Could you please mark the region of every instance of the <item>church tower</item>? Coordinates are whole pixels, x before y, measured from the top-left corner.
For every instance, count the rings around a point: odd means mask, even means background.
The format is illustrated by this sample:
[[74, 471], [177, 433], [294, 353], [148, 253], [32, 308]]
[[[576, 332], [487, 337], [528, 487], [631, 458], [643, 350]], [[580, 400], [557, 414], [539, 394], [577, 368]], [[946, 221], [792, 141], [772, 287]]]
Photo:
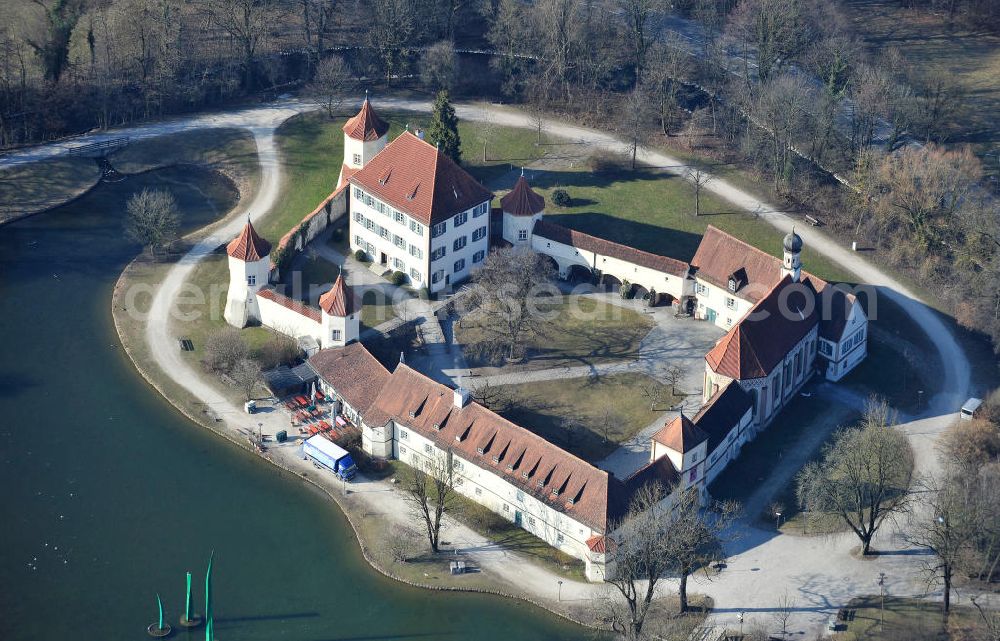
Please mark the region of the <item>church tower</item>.
[[503, 219], [503, 238], [514, 246], [530, 246], [535, 222], [542, 219], [544, 213], [545, 201], [543, 197], [532, 190], [522, 171], [522, 175], [518, 179], [511, 191], [500, 199]]
[[362, 303], [356, 296], [351, 288], [347, 286], [342, 271], [329, 291], [322, 295], [319, 300], [319, 306], [321, 310], [322, 338], [320, 342], [321, 348], [342, 347], [347, 344], [358, 340], [360, 332], [360, 315], [362, 307]]
[[386, 146], [389, 128], [389, 124], [382, 120], [374, 110], [366, 94], [361, 110], [344, 125], [344, 160], [338, 182], [338, 189], [344, 185], [351, 174], [361, 169], [366, 163]]
[[268, 284], [270, 268], [269, 254], [271, 247], [270, 243], [258, 235], [249, 219], [240, 234], [227, 245], [228, 262], [230, 278], [224, 317], [229, 324], [239, 328], [261, 320], [256, 294], [260, 289]]
[[801, 269], [802, 265], [800, 256], [803, 245], [803, 242], [800, 236], [796, 234], [793, 227], [792, 231], [783, 238], [783, 253], [782, 276], [791, 275], [792, 282], [800, 282]]

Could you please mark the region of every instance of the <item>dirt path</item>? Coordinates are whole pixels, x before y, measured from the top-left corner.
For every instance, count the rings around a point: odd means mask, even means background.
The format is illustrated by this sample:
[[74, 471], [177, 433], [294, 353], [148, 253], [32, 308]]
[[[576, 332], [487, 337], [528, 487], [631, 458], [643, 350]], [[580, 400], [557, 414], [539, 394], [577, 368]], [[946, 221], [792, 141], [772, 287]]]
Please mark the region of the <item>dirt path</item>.
[[[848, 536], [813, 538], [779, 536], [748, 526], [745, 536], [731, 547], [729, 566], [718, 581], [695, 578], [693, 589], [713, 597], [717, 606], [711, 618], [719, 625], [734, 625], [739, 611], [768, 622], [783, 594], [791, 594], [798, 605], [789, 627], [808, 637], [817, 636], [830, 613], [858, 594], [872, 593], [873, 580], [879, 571], [886, 571], [890, 578], [889, 592], [896, 595], [924, 595], [919, 558], [911, 554], [886, 555], [873, 561], [859, 561], [848, 555], [855, 542]], [[260, 190], [244, 211], [219, 225], [171, 268], [155, 294], [146, 333], [155, 364], [204, 403], [231, 429], [256, 429], [257, 417], [250, 417], [206, 383], [182, 359], [168, 325], [169, 312], [180, 288], [200, 260], [238, 232], [246, 216], [259, 220], [277, 200], [281, 172], [273, 137], [275, 127], [292, 115], [313, 108], [305, 103], [291, 101], [227, 114], [205, 115], [94, 135], [16, 152], [0, 159], [0, 167], [27, 163], [64, 154], [69, 148], [117, 136], [148, 137], [210, 127], [239, 127], [251, 130], [257, 142], [262, 169]], [[969, 392], [970, 377], [969, 363], [951, 332], [908, 287], [814, 229], [800, 226], [799, 233], [811, 248], [854, 272], [860, 281], [879, 286], [879, 292], [897, 302], [926, 332], [941, 356], [941, 392], [930, 401], [931, 417], [904, 427], [918, 451], [918, 466], [934, 468], [933, 444], [938, 434], [955, 418], [953, 414]], [[514, 581], [531, 598], [556, 606], [553, 591], [560, 577], [521, 558], [456, 532], [482, 563]], [[707, 189], [746, 210], [761, 212], [761, 218], [781, 231], [789, 231], [795, 221], [791, 216], [720, 179], [709, 184]], [[624, 143], [612, 135], [550, 119], [545, 124], [546, 132], [615, 153], [624, 149]], [[587, 601], [605, 597], [606, 587], [564, 581], [562, 597]], [[639, 160], [683, 174], [685, 164], [656, 150], [642, 149]], [[498, 125], [533, 127], [530, 116], [507, 109], [496, 109], [491, 116]], [[388, 108], [427, 110], [428, 102], [389, 98], [378, 101]], [[470, 120], [483, 119], [481, 106], [456, 105], [458, 117]], [[879, 541], [884, 550], [898, 543], [898, 532], [888, 531]], [[664, 589], [671, 589], [673, 581], [665, 581]], [[277, 413], [267, 421], [280, 420]], [[373, 495], [373, 505], [382, 501]]]

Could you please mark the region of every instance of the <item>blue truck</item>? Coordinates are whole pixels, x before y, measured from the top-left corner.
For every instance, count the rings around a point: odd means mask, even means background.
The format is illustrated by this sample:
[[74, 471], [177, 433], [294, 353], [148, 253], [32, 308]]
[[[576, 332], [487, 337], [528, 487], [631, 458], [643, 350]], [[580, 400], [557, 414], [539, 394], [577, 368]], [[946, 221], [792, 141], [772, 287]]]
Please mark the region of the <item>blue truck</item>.
[[306, 440], [303, 444], [303, 452], [314, 461], [333, 472], [341, 479], [348, 481], [354, 477], [357, 471], [356, 466], [349, 452], [329, 440], [321, 435], [315, 435]]

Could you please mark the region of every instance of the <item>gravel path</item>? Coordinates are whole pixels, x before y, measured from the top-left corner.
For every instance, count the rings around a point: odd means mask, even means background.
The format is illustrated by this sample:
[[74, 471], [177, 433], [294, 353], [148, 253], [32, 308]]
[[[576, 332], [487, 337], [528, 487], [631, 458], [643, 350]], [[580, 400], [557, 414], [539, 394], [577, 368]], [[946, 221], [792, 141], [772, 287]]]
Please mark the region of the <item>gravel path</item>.
[[[718, 581], [696, 576], [692, 588], [716, 599], [712, 623], [734, 627], [740, 611], [773, 625], [773, 615], [783, 594], [793, 597], [797, 608], [788, 626], [797, 636], [818, 637], [827, 618], [850, 598], [875, 591], [874, 581], [880, 571], [887, 572], [890, 595], [924, 595], [920, 557], [905, 549], [896, 530], [889, 529], [876, 541], [879, 548], [899, 551], [861, 562], [848, 554], [856, 541], [848, 535], [813, 538], [782, 536], [747, 526], [744, 537], [730, 547], [729, 566]], [[251, 130], [257, 142], [262, 168], [261, 189], [245, 210], [220, 226], [172, 267], [154, 297], [146, 334], [155, 364], [191, 393], [207, 404], [229, 428], [256, 428], [257, 421], [266, 420], [269, 428], [286, 420], [279, 411], [250, 417], [207, 384], [182, 360], [168, 325], [168, 315], [179, 289], [200, 259], [236, 234], [247, 216], [257, 220], [274, 205], [280, 184], [280, 169], [273, 137], [274, 127], [290, 116], [313, 107], [304, 103], [288, 101], [232, 113], [204, 115], [81, 137], [72, 140], [21, 150], [0, 158], [0, 167], [21, 164], [65, 154], [69, 148], [123, 135], [141, 138], [210, 127], [239, 127]], [[906, 286], [814, 228], [800, 226], [797, 230], [809, 247], [855, 273], [860, 281], [878, 286], [879, 293], [894, 300], [924, 329], [941, 356], [941, 391], [929, 403], [929, 417], [903, 426], [917, 451], [918, 472], [931, 471], [937, 466], [933, 450], [937, 435], [953, 420], [970, 387], [970, 365], [954, 337], [936, 315]], [[552, 602], [557, 576], [510, 553], [483, 546], [475, 558], [501, 575], [512, 577], [524, 591], [538, 599]], [[714, 180], [705, 188], [745, 210], [761, 212], [761, 218], [783, 232], [789, 232], [796, 219], [721, 179]], [[545, 122], [546, 132], [600, 149], [620, 152], [626, 145], [611, 134], [552, 120]], [[638, 155], [639, 161], [683, 174], [686, 165], [664, 153], [643, 148]], [[563, 599], [600, 599], [607, 593], [604, 587], [566, 581]], [[492, 120], [500, 126], [533, 127], [532, 118], [514, 110], [493, 109]], [[378, 101], [385, 108], [429, 109], [429, 102], [387, 98]], [[480, 105], [455, 105], [459, 118], [476, 121], [484, 117]], [[380, 511], [381, 498], [376, 496], [373, 505]], [[672, 581], [665, 581], [663, 589], [671, 589]]]

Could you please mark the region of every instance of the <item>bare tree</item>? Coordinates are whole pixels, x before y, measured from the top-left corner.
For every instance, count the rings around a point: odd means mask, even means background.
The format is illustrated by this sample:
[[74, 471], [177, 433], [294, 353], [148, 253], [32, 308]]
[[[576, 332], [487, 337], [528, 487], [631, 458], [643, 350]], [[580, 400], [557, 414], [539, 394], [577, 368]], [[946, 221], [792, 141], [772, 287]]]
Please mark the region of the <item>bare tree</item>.
[[408, 562], [413, 555], [420, 538], [420, 534], [414, 530], [408, 527], [394, 528], [383, 540], [381, 547], [382, 554], [386, 557], [389, 562], [402, 563]]
[[257, 52], [263, 44], [276, 20], [277, 14], [277, 5], [275, 0], [209, 0], [203, 3], [205, 13], [210, 23], [223, 31], [235, 42], [241, 53], [244, 76], [243, 85], [245, 89], [252, 89], [255, 84], [256, 60]]
[[484, 102], [482, 115], [477, 132], [477, 136], [483, 146], [482, 163], [488, 162], [488, 146], [497, 132], [497, 126], [488, 102]]
[[670, 566], [669, 549], [669, 530], [672, 523], [671, 510], [662, 504], [667, 495], [667, 490], [660, 485], [653, 483], [640, 488], [632, 498], [628, 512], [613, 530], [615, 535], [608, 540], [606, 558], [607, 565], [614, 568], [614, 573], [606, 581], [621, 598], [608, 598], [609, 617], [614, 630], [630, 641], [635, 641], [641, 638], [646, 619], [657, 585]]
[[248, 402], [254, 399], [255, 392], [262, 379], [260, 367], [258, 363], [252, 359], [248, 358], [244, 358], [236, 362], [229, 374], [230, 378], [232, 379], [237, 387], [242, 393], [244, 401]]
[[504, 411], [512, 405], [514, 398], [509, 386], [492, 384], [488, 380], [484, 379], [473, 386], [472, 393], [474, 400], [484, 406], [494, 411], [499, 413]]
[[840, 518], [859, 537], [864, 555], [870, 554], [871, 541], [885, 520], [902, 513], [908, 508], [913, 465], [913, 454], [905, 435], [893, 429], [894, 417], [885, 400], [873, 396], [868, 402], [864, 417], [859, 425], [839, 431], [831, 442], [824, 447], [821, 461], [807, 464], [797, 477], [797, 496], [801, 505], [814, 514], [830, 514]]
[[125, 232], [128, 238], [141, 244], [151, 255], [156, 256], [160, 250], [170, 245], [177, 237], [179, 226], [179, 218], [176, 201], [170, 191], [145, 189], [129, 198], [126, 205]]
[[650, 63], [645, 75], [644, 85], [655, 105], [660, 122], [661, 133], [665, 136], [670, 135], [674, 127], [680, 119], [681, 110], [678, 98], [678, 91], [681, 85], [680, 81], [687, 71], [689, 58], [682, 48], [657, 42], [649, 51]]
[[444, 515], [450, 511], [455, 501], [454, 479], [450, 453], [446, 454], [434, 452], [433, 459], [421, 465], [423, 469], [409, 468], [402, 474], [401, 484], [405, 499], [413, 511], [423, 522], [431, 549], [435, 554], [439, 551], [440, 530]]
[[666, 377], [671, 389], [671, 394], [675, 396], [677, 395], [677, 386], [683, 379], [684, 371], [679, 365], [672, 365], [668, 368]]
[[721, 560], [724, 555], [724, 535], [741, 512], [741, 506], [735, 501], [715, 502], [709, 510], [702, 509], [698, 488], [690, 487], [681, 492], [675, 492], [667, 541], [667, 549], [671, 568], [679, 577], [678, 593], [681, 613], [689, 611], [687, 588], [688, 577], [699, 568], [707, 569], [711, 562]]
[[978, 595], [969, 599], [976, 608], [985, 627], [986, 641], [1000, 641], [1000, 614], [994, 610], [988, 609], [981, 603], [982, 599], [982, 595]]
[[306, 45], [310, 52], [313, 64], [322, 59], [325, 52], [327, 39], [332, 33], [338, 14], [338, 9], [342, 9], [342, 4], [340, 0], [298, 0], [301, 10], [303, 34]]
[[646, 140], [648, 132], [647, 127], [647, 119], [649, 115], [649, 106], [648, 97], [637, 87], [632, 90], [625, 99], [625, 110], [628, 115], [627, 125], [628, 145], [628, 150], [630, 157], [630, 168], [635, 171], [638, 150]]
[[619, 40], [626, 51], [626, 56], [635, 73], [635, 82], [637, 86], [642, 84], [646, 67], [647, 55], [654, 42], [659, 31], [654, 22], [654, 16], [665, 8], [665, 0], [615, 0], [615, 8], [624, 32], [623, 37]]
[[796, 605], [795, 600], [790, 596], [786, 590], [778, 600], [776, 608], [773, 613], [773, 617], [780, 626], [782, 638], [787, 637], [787, 630], [788, 622], [795, 609]]
[[537, 295], [542, 287], [551, 285], [554, 271], [547, 259], [534, 251], [522, 248], [501, 248], [490, 253], [479, 270], [473, 275], [473, 287], [468, 298], [470, 304], [477, 309], [484, 335], [483, 342], [487, 351], [501, 353], [508, 359], [516, 358], [525, 338], [544, 326], [545, 320], [534, 307]]
[[458, 60], [452, 41], [442, 41], [432, 45], [425, 50], [419, 62], [419, 69], [421, 81], [426, 88], [435, 92], [442, 90], [452, 90], [458, 77]]
[[346, 96], [351, 93], [355, 86], [357, 81], [342, 57], [338, 55], [333, 55], [320, 62], [313, 80], [307, 88], [308, 93], [321, 101], [325, 108], [329, 118], [334, 119]]
[[390, 83], [395, 75], [402, 74], [415, 29], [414, 14], [407, 0], [373, 0], [370, 4], [372, 15], [371, 23], [367, 30], [368, 44], [376, 51], [381, 63], [385, 78]]
[[656, 411], [656, 408], [662, 403], [666, 388], [657, 381], [651, 380], [648, 384], [643, 387], [641, 391], [642, 395], [649, 400], [650, 406], [650, 411]]
[[695, 198], [696, 217], [700, 216], [700, 201], [701, 193], [705, 186], [709, 184], [715, 177], [711, 174], [704, 171], [697, 167], [689, 167], [685, 173], [687, 180], [691, 183]]
[[225, 327], [209, 335], [206, 339], [204, 348], [205, 356], [202, 364], [210, 371], [225, 373], [231, 372], [239, 362], [249, 358], [249, 347], [241, 331], [233, 327]]

